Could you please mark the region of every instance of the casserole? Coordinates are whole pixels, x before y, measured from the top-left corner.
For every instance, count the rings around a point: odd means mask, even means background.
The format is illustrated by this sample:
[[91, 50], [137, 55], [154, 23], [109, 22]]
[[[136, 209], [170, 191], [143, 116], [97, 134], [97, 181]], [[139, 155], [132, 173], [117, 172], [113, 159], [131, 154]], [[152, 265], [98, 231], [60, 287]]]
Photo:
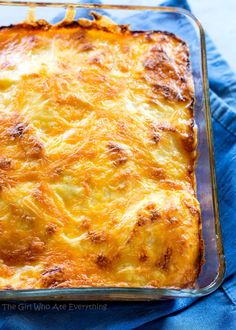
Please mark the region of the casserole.
[[[205, 235], [204, 231], [204, 227], [203, 230], [203, 236], [205, 248], [205, 256], [206, 262], [203, 266], [201, 273], [196, 284], [194, 288], [188, 288], [179, 289], [181, 288], [171, 290], [170, 288], [167, 289], [163, 288], [159, 289], [149, 288], [142, 289], [137, 288], [127, 289], [125, 293], [129, 294], [130, 290], [137, 290], [132, 292], [138, 292], [138, 290], [145, 290], [143, 291], [144, 295], [143, 297], [136, 297], [136, 299], [143, 298], [145, 298], [145, 292], [147, 293], [148, 291], [153, 290], [155, 291], [155, 298], [159, 297], [158, 293], [159, 294], [158, 290], [162, 290], [163, 294], [164, 293], [166, 289], [166, 292], [175, 292], [175, 291], [179, 293], [184, 294], [184, 292], [189, 293], [189, 294], [194, 293], [194, 290], [201, 291], [198, 287], [201, 276], [206, 279], [207, 271], [206, 271], [209, 266], [209, 264], [207, 258], [207, 251], [209, 242], [208, 241], [204, 236]], [[215, 249], [211, 249], [215, 251], [215, 261], [212, 253], [209, 259], [210, 263], [215, 263], [215, 265], [217, 269], [215, 269], [217, 276], [219, 275], [218, 270], [222, 270], [221, 264], [220, 262], [221, 258], [218, 257], [218, 253], [217, 248], [221, 248], [220, 247], [217, 242], [217, 237], [215, 237]], [[198, 113], [198, 107], [200, 104], [200, 102], [198, 102], [198, 90], [199, 79], [202, 79], [195, 72], [196, 76], [194, 77], [195, 89], [195, 96], [196, 98], [195, 113], [196, 120], [197, 122], [200, 111]], [[210, 217], [211, 219], [213, 218], [213, 214], [212, 209], [210, 211], [209, 206], [209, 200], [207, 200], [212, 198], [212, 195], [208, 196], [203, 199], [202, 200], [200, 196], [198, 196], [199, 199], [201, 204], [202, 214], [203, 224], [204, 222], [204, 218], [206, 209], [204, 207], [204, 201], [206, 200], [208, 204], [207, 215], [208, 216], [212, 213], [212, 218]], [[199, 186], [200, 186], [200, 192], [201, 190], [201, 182], [198, 178], [198, 171], [201, 167], [201, 158], [202, 156], [206, 157], [203, 159], [207, 159], [207, 155], [203, 154], [201, 150], [200, 149], [200, 153], [197, 171], [197, 178], [198, 192], [199, 190]], [[81, 289], [74, 288], [76, 289], [55, 288], [57, 289], [52, 289], [48, 290], [52, 294], [57, 293], [61, 292], [57, 290], [73, 290], [70, 292], [72, 292], [76, 290], [82, 290], [81, 295], [83, 291], [82, 287]], [[107, 290], [114, 290], [114, 294], [116, 292], [122, 292], [122, 288], [117, 289], [115, 288], [99, 288], [100, 292], [102, 292], [102, 290], [105, 294]], [[201, 139], [204, 135], [202, 130], [202, 126], [203, 122], [200, 122], [198, 125], [200, 131], [199, 134], [199, 145], [201, 141]], [[127, 156], [128, 152], [124, 153], [122, 147], [119, 147], [119, 154], [118, 156], [123, 159]], [[190, 46], [190, 51], [192, 50], [191, 55], [192, 55], [193, 71], [193, 77], [194, 75], [194, 62], [197, 58], [195, 54], [191, 48], [191, 43]], [[110, 147], [112, 155], [114, 156], [114, 150], [118, 150], [118, 146], [113, 143], [111, 147]], [[88, 288], [84, 288], [84, 290], [89, 290], [84, 292], [85, 297], [87, 293], [94, 292], [92, 291], [90, 290], [95, 290], [94, 293], [95, 293], [96, 289]], [[204, 165], [204, 172], [205, 170], [204, 177], [204, 183], [205, 185], [207, 175], [206, 170], [207, 172], [207, 169]], [[45, 188], [45, 187], [40, 187], [40, 194], [44, 194]], [[34, 297], [36, 293], [40, 291], [43, 292], [43, 290], [32, 290]], [[10, 296], [11, 288], [7, 291], [8, 296]], [[214, 279], [212, 280], [218, 282], [219, 280], [220, 279], [216, 280], [215, 274], [214, 276], [213, 274]], [[20, 290], [15, 293], [18, 294], [22, 292], [24, 292]], [[30, 292], [30, 290], [24, 290], [25, 293], [26, 292]], [[167, 22], [166, 18], [162, 23]], [[23, 131], [28, 130], [28, 128], [24, 129], [26, 130], [22, 129]], [[117, 159], [113, 157], [114, 159], [112, 160], [116, 161]], [[102, 264], [107, 260], [103, 258], [102, 260], [105, 260]], [[37, 198], [41, 199], [41, 195]], [[79, 294], [79, 291], [77, 291], [76, 294]], [[161, 10], [159, 14], [163, 13]], [[214, 182], [214, 179], [212, 175], [212, 179]], [[204, 191], [206, 192], [206, 187], [204, 187], [205, 189]], [[213, 201], [214, 199], [214, 192], [213, 194]], [[40, 243], [36, 245], [39, 247]], [[4, 258], [4, 253], [2, 254], [3, 258]], [[110, 145], [112, 142], [107, 143]], [[91, 296], [92, 299], [95, 296]], [[156, 28], [152, 30], [157, 30]], [[180, 31], [178, 31], [182, 33], [184, 32]], [[210, 152], [210, 157], [212, 156]], [[213, 224], [211, 220], [211, 225]], [[212, 282], [209, 284], [212, 285]], [[168, 8], [165, 10], [169, 10]], [[204, 80], [203, 78], [203, 82], [204, 84]], [[208, 166], [208, 170], [209, 172], [209, 168]], [[208, 175], [210, 174], [208, 171]], [[212, 208], [212, 204], [210, 203]], [[65, 294], [66, 298], [67, 294]], [[213, 229], [212, 226], [211, 229]], [[203, 73], [204, 75], [204, 70]], [[37, 150], [39, 149], [38, 147]], [[209, 226], [208, 229], [209, 231]], [[211, 243], [212, 245], [212, 240]], [[212, 268], [211, 271], [212, 272]]]

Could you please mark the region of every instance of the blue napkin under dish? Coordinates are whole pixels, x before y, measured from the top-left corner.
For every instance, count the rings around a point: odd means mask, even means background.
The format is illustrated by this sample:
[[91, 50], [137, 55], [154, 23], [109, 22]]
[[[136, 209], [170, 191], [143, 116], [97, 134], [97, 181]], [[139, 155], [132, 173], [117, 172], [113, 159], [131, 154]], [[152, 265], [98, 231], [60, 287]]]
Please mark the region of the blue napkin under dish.
[[[0, 329], [33, 329], [37, 330], [44, 329], [131, 329], [138, 328], [142, 329], [199, 330], [236, 329], [236, 196], [236, 76], [218, 52], [209, 37], [207, 35], [206, 40], [211, 109], [212, 117], [216, 169], [220, 210], [220, 216], [227, 267], [224, 282], [218, 290], [208, 296], [197, 299], [188, 298], [155, 302], [111, 302], [91, 303], [57, 303], [44, 303], [41, 307], [32, 303], [22, 304], [0, 304]], [[190, 10], [188, 3], [184, 0], [169, 0], [162, 4], [168, 6], [180, 7]], [[139, 17], [135, 16], [132, 18], [145, 22], [141, 13]]]

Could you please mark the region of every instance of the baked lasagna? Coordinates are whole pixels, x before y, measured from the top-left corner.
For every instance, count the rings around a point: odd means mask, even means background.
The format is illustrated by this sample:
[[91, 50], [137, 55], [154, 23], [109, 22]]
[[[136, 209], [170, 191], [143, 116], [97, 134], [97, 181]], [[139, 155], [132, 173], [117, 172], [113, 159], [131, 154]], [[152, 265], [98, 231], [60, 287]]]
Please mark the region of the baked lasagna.
[[188, 47], [185, 42], [174, 35], [166, 32], [131, 32], [127, 26], [116, 25], [106, 18], [94, 13], [94, 20], [64, 21], [56, 25], [51, 25], [44, 21], [28, 22], [0, 29], [0, 253], [0, 289], [31, 289], [69, 287], [132, 287], [187, 288], [194, 287], [201, 266], [201, 236], [200, 207], [196, 195], [195, 181], [196, 131], [193, 112], [194, 92]]

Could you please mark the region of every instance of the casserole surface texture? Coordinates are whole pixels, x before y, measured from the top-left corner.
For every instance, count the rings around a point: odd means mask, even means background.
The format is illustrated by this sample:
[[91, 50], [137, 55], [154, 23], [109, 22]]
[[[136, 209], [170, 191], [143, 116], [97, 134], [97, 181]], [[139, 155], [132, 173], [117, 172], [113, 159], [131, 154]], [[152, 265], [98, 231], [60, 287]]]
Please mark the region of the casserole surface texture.
[[64, 22], [58, 25], [52, 26], [43, 21], [26, 23], [0, 29], [0, 232], [0, 288], [9, 289], [103, 286], [122, 287], [162, 287], [185, 288], [193, 287], [200, 270], [201, 258], [201, 239], [200, 208], [196, 197], [194, 168], [196, 156], [196, 135], [193, 114], [194, 93], [187, 45], [175, 36], [166, 32], [131, 32], [126, 26], [117, 26], [104, 17], [94, 14], [95, 21]]

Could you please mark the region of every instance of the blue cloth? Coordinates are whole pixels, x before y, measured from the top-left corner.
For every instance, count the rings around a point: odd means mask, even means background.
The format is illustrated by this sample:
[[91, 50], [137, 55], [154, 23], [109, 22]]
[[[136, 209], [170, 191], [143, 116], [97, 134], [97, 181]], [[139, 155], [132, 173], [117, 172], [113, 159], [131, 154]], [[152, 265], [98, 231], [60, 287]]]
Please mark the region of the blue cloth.
[[[178, 299], [170, 301], [148, 302], [117, 302], [100, 304], [101, 311], [83, 303], [83, 310], [71, 311], [68, 304], [64, 306], [65, 312], [62, 305], [51, 304], [51, 311], [37, 311], [32, 304], [11, 306], [1, 305], [0, 327], [6, 329], [115, 329], [132, 329], [136, 328], [149, 329], [193, 330], [206, 329], [211, 329], [215, 330], [223, 328], [230, 330], [236, 329], [236, 235], [235, 231], [236, 219], [236, 77], [222, 57], [217, 51], [211, 40], [207, 36], [207, 51], [211, 106], [214, 137], [214, 143], [221, 222], [227, 266], [225, 279], [222, 286], [216, 291], [210, 295], [199, 299]], [[190, 10], [187, 2], [180, 0], [171, 0], [164, 3], [169, 6], [182, 7]], [[144, 22], [143, 17], [137, 18]], [[63, 308], [59, 312], [57, 308]], [[44, 305], [45, 310], [48, 305]]]

